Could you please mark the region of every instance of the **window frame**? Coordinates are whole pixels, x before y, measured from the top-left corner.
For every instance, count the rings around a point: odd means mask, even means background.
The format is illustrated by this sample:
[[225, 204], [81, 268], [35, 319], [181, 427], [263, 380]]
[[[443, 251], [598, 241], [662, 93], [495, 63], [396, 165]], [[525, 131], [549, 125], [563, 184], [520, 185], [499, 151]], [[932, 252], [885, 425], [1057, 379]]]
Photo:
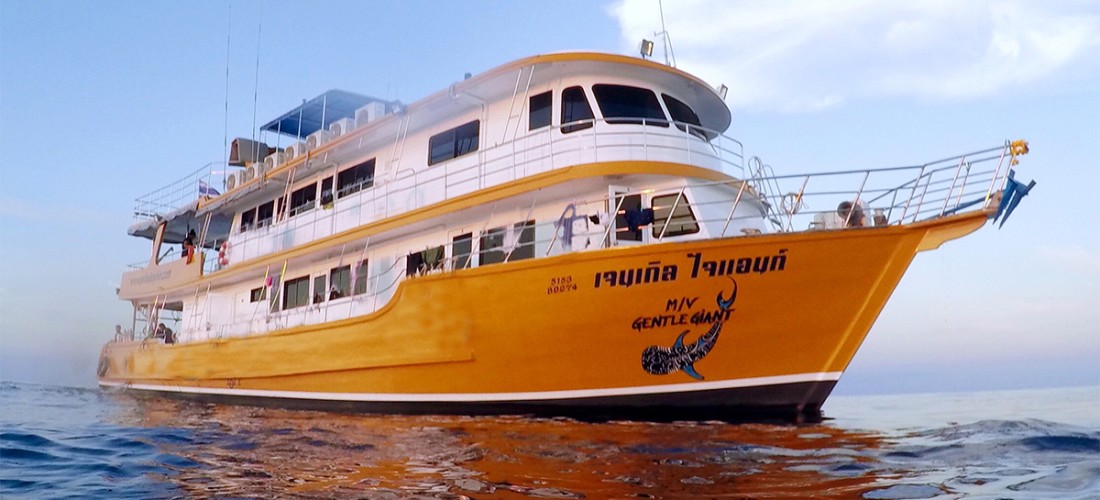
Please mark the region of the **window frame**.
[[479, 150], [480, 144], [480, 118], [436, 134], [430, 137], [428, 143], [428, 165], [431, 166], [470, 154]]
[[[311, 277], [306, 275], [284, 281], [283, 285], [282, 310], [288, 310], [310, 305], [310, 293]], [[294, 293], [292, 294], [292, 287]]]
[[501, 226], [489, 229], [481, 233], [479, 237], [478, 260], [479, 266], [505, 262], [505, 251], [504, 244], [508, 226]]
[[[654, 221], [652, 225], [652, 233], [654, 238], [660, 238], [663, 229], [665, 238], [700, 233], [700, 224], [691, 207], [690, 202], [686, 193], [671, 193], [651, 197], [650, 206], [654, 213]], [[685, 217], [690, 217], [690, 224], [695, 227], [691, 229], [684, 229], [685, 223], [676, 220]], [[657, 208], [662, 198], [671, 198], [668, 208]], [[672, 211], [672, 204], [676, 204], [676, 212], [686, 208], [687, 213], [678, 215]], [[668, 210], [670, 214], [661, 214], [658, 210]], [[682, 229], [671, 230], [679, 224]], [[670, 228], [664, 231], [665, 224]], [[675, 202], [678, 196], [680, 199], [679, 203]]]
[[[459, 235], [452, 238], [451, 247], [451, 253], [452, 269], [463, 269], [471, 266], [473, 259], [473, 232]], [[462, 249], [466, 253], [457, 253]]]
[[369, 259], [365, 259], [355, 264], [354, 273], [351, 277], [351, 295], [361, 295], [367, 293], [368, 289], [369, 267]]
[[[546, 91], [529, 97], [528, 109], [529, 131], [540, 129], [551, 126], [553, 118], [553, 91]], [[545, 103], [539, 102], [536, 106], [536, 99], [542, 100], [545, 99]]]
[[[562, 90], [561, 95], [560, 113], [561, 117], [561, 133], [566, 134], [594, 127], [595, 116], [586, 92], [583, 86], [570, 86]], [[573, 97], [567, 93], [572, 94], [578, 92], [583, 99], [579, 100], [569, 100]], [[583, 102], [583, 109], [578, 105]], [[584, 110], [588, 116], [580, 116], [585, 114]]]
[[[592, 85], [593, 95], [605, 122], [609, 124], [637, 124], [669, 128], [669, 119], [661, 105], [660, 100], [654, 91], [648, 88], [629, 85], [602, 83]], [[621, 97], [640, 98], [646, 102], [620, 99]], [[650, 115], [642, 114], [630, 114], [637, 111], [648, 111]], [[653, 114], [657, 116], [648, 116]]]
[[[660, 96], [672, 120], [680, 130], [690, 133], [708, 142], [717, 136], [717, 134], [709, 133], [702, 127], [701, 120], [696, 112], [690, 105], [675, 97], [665, 93], [661, 93]], [[687, 115], [681, 114], [686, 111]]]
[[[351, 264], [331, 268], [329, 274], [329, 291], [326, 291], [329, 295], [330, 300], [342, 298], [350, 296], [351, 288]], [[331, 294], [333, 290], [339, 295], [334, 297]]]
[[516, 243], [508, 257], [508, 262], [535, 258], [536, 228], [536, 220], [528, 220], [513, 224], [513, 234], [516, 239]]
[[377, 157], [374, 157], [342, 170], [338, 172], [336, 177], [335, 198], [339, 199], [374, 186]]
[[317, 204], [317, 183], [313, 182], [302, 187], [292, 192], [290, 196], [290, 208], [288, 212], [288, 217], [292, 217], [305, 212], [315, 209]]

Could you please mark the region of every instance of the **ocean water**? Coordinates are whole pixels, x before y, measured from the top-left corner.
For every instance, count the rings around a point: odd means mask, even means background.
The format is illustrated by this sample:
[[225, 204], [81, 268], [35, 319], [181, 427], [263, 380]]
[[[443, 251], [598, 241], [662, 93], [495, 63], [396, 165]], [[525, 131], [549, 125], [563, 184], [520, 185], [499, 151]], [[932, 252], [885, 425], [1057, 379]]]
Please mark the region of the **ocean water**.
[[705, 422], [656, 423], [630, 422], [585, 423], [568, 419], [359, 415], [206, 404], [93, 390], [0, 382], [0, 498], [820, 498], [912, 499], [935, 498], [1100, 498], [1100, 387], [1024, 391], [888, 396], [832, 397], [824, 408], [827, 420], [819, 424], [782, 425]]

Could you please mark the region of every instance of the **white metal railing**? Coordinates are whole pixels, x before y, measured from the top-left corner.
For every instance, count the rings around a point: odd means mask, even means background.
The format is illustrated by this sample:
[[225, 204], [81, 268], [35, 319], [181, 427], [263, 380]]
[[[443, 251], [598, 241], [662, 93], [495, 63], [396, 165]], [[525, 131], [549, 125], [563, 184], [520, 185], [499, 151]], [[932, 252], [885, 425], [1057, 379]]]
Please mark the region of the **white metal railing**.
[[134, 217], [140, 220], [153, 219], [191, 203], [204, 196], [214, 196], [215, 191], [219, 193], [224, 192], [224, 180], [217, 174], [227, 175], [227, 162], [210, 162], [180, 179], [135, 199]]
[[[385, 172], [375, 179], [376, 186], [403, 180], [401, 191], [443, 187], [439, 192], [444, 199], [495, 184], [578, 163], [623, 159], [676, 161], [715, 169], [743, 178], [743, 147], [740, 142], [718, 132], [688, 124], [650, 120], [645, 122], [668, 126], [607, 124], [605, 120], [587, 120], [568, 124], [571, 128], [584, 123], [592, 126], [563, 135], [555, 126], [490, 147], [482, 147], [477, 152], [429, 167], [419, 158], [413, 160], [415, 167], [391, 165], [388, 177]], [[207, 194], [201, 192], [200, 181], [208, 188], [224, 193], [224, 181], [216, 174], [224, 174], [226, 162], [212, 162], [180, 179], [136, 199], [134, 214], [139, 219], [153, 218], [181, 207]], [[701, 140], [700, 135], [714, 138], [708, 142]]]
[[[481, 189], [531, 175], [580, 163], [617, 160], [659, 160], [689, 163], [737, 174], [742, 173], [743, 146], [736, 140], [687, 125], [681, 131], [675, 124], [665, 127], [638, 125], [605, 124], [600, 120], [591, 120], [593, 127], [559, 136], [551, 126], [544, 132], [524, 137], [434, 166], [419, 169], [391, 169], [375, 177], [374, 186], [333, 200], [332, 207], [301, 210], [273, 223], [233, 234], [230, 239], [230, 262], [238, 262], [289, 248], [355, 227]], [[216, 259], [207, 259], [206, 272], [215, 272], [221, 268]], [[710, 143], [702, 141], [695, 133], [715, 136]]]
[[[766, 217], [775, 232], [798, 232], [817, 229], [839, 229], [855, 224], [850, 211], [844, 220], [833, 207], [836, 200], [862, 203], [867, 211], [865, 226], [903, 224], [963, 212], [983, 209], [1003, 186], [1013, 157], [1010, 143], [1006, 145], [915, 166], [795, 175], [762, 177], [757, 180], [778, 187], [798, 186], [798, 190], [770, 197], [773, 201]], [[217, 336], [246, 335], [322, 321], [331, 321], [369, 314], [388, 302], [400, 282], [406, 279], [404, 253], [385, 256], [365, 253], [358, 258], [366, 257], [380, 265], [367, 277], [368, 283], [363, 293], [282, 311], [266, 311], [267, 301], [259, 305], [263, 320], [239, 317], [215, 328]], [[747, 200], [760, 200], [750, 183], [737, 181], [692, 184], [654, 191], [649, 189], [616, 194], [617, 201], [634, 194], [649, 196], [675, 195], [669, 206], [648, 206], [659, 211], [668, 210], [668, 216], [643, 227], [642, 243], [663, 242], [677, 205], [690, 203], [693, 213], [714, 215], [695, 219], [701, 229], [699, 233], [678, 237], [682, 240], [745, 235], [729, 228], [744, 226], [733, 222], [760, 222], [760, 211], [744, 210]], [[614, 226], [614, 215], [621, 214], [621, 206], [609, 197], [599, 197], [589, 200], [576, 200], [566, 210], [587, 220], [589, 214], [600, 214], [606, 222], [573, 234], [568, 245], [564, 241], [563, 219], [545, 220], [528, 227], [541, 236], [530, 242], [534, 257], [605, 248], [617, 239], [611, 233], [621, 234], [630, 228]], [[504, 263], [514, 259], [524, 226], [506, 225], [503, 246], [481, 249], [481, 234], [472, 235], [470, 253], [445, 257], [440, 266], [418, 272], [412, 276], [454, 272], [475, 262], [475, 257], [491, 251], [502, 251]], [[716, 188], [726, 196], [709, 198], [700, 195], [700, 189]], [[183, 340], [188, 339], [189, 331], [203, 328], [196, 326], [184, 330]], [[883, 220], [874, 221], [877, 210], [882, 210]], [[822, 220], [822, 214], [833, 218], [831, 223]], [[352, 258], [350, 264], [354, 268], [358, 259]], [[447, 246], [450, 242], [441, 241], [438, 246]], [[612, 206], [614, 213], [605, 213]]]
[[[775, 230], [787, 232], [808, 229], [823, 229], [856, 225], [871, 226], [909, 223], [955, 213], [983, 209], [1006, 182], [1010, 164], [1015, 161], [1013, 150], [1015, 144], [1007, 141], [1004, 145], [913, 166], [794, 175], [772, 176], [754, 180], [754, 185], [769, 184], [779, 188], [768, 191], [769, 220]], [[855, 205], [859, 210], [841, 210], [840, 203]], [[865, 221], [854, 220], [860, 211], [865, 216]]]

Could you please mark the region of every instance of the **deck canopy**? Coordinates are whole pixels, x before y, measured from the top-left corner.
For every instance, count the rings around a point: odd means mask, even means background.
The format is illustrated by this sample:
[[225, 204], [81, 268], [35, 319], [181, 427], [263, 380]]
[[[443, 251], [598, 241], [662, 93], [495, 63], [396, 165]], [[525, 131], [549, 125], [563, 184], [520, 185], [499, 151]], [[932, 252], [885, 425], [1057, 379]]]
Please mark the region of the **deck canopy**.
[[[193, 229], [196, 234], [200, 234], [205, 220], [205, 214], [198, 214], [198, 201], [197, 200], [183, 206], [156, 217], [139, 221], [130, 226], [127, 233], [133, 236], [143, 237], [151, 240], [155, 238], [158, 225], [162, 220], [167, 222], [163, 242], [171, 244], [178, 244], [183, 242], [188, 232]], [[223, 213], [213, 213], [203, 246], [207, 248], [213, 248], [218, 244], [227, 239], [232, 225], [232, 215]]]
[[332, 123], [343, 118], [350, 118], [354, 119], [356, 110], [368, 104], [375, 102], [391, 105], [391, 102], [342, 90], [333, 89], [327, 91], [316, 97], [301, 104], [261, 127], [261, 131], [270, 131], [300, 138], [304, 138], [320, 129], [326, 128]]

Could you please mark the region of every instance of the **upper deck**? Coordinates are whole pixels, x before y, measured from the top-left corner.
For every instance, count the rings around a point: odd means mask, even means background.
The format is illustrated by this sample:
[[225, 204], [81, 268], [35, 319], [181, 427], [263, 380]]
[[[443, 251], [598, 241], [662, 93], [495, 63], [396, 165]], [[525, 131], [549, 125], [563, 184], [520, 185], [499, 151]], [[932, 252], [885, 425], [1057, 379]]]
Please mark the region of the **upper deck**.
[[[731, 223], [735, 211], [761, 199], [772, 232], [843, 227], [850, 221], [837, 220], [837, 201], [859, 204], [873, 225], [904, 223], [961, 210], [964, 203], [978, 210], [1004, 182], [1006, 146], [911, 167], [798, 176], [774, 176], [763, 162], [746, 162], [741, 143], [722, 134], [729, 125], [729, 112], [715, 91], [697, 79], [674, 68], [627, 57], [584, 53], [538, 56], [511, 63], [463, 81], [408, 106], [373, 99], [355, 110], [346, 105], [327, 107], [329, 92], [273, 120], [265, 130], [296, 131], [285, 146], [280, 133], [274, 146], [260, 143], [266, 155], [230, 159], [244, 167], [222, 184], [199, 172], [138, 203], [175, 196], [181, 203], [161, 202], [157, 210], [138, 210], [140, 220], [129, 233], [153, 239], [163, 220], [163, 242], [181, 242], [187, 229], [202, 228], [197, 244], [213, 249], [229, 242], [229, 258], [207, 258], [202, 268], [179, 276], [188, 283], [205, 272], [228, 277], [223, 271], [242, 265], [262, 274], [294, 249], [385, 221], [513, 182], [575, 167], [599, 164], [678, 166], [684, 181], [709, 194], [705, 201], [692, 197], [693, 208], [699, 208], [700, 238], [740, 235]], [[554, 252], [558, 207], [553, 219], [535, 221], [546, 240], [534, 242], [541, 256]], [[683, 198], [686, 185], [669, 188], [673, 207], [664, 207], [670, 219]], [[402, 228], [407, 234], [437, 228], [418, 218], [418, 225]], [[618, 212], [616, 200], [596, 199], [590, 203]], [[144, 294], [143, 287], [125, 287], [128, 299]], [[145, 275], [135, 278], [138, 283], [157, 281]], [[659, 242], [666, 236], [662, 230], [651, 239]], [[657, 196], [638, 187], [647, 200]], [[301, 126], [306, 118], [317, 121], [313, 126]], [[476, 226], [490, 227], [487, 218]]]
[[274, 144], [237, 140], [229, 164], [211, 164], [166, 187], [139, 198], [130, 234], [153, 239], [160, 221], [167, 221], [164, 242], [180, 243], [189, 229], [205, 227], [203, 243], [212, 248], [229, 237], [239, 213], [301, 188], [329, 172], [336, 174], [331, 186], [321, 183], [285, 208], [274, 205], [250, 224], [257, 226], [273, 223], [279, 212], [295, 214], [366, 187], [383, 187], [415, 201], [405, 204], [399, 197], [386, 201], [383, 218], [514, 179], [583, 163], [631, 160], [666, 161], [692, 165], [740, 176], [744, 159], [740, 142], [721, 135], [730, 123], [730, 113], [714, 90], [693, 76], [673, 68], [630, 57], [591, 53], [561, 53], [521, 59], [459, 82], [408, 106], [332, 90], [287, 112], [260, 129], [274, 134]]

